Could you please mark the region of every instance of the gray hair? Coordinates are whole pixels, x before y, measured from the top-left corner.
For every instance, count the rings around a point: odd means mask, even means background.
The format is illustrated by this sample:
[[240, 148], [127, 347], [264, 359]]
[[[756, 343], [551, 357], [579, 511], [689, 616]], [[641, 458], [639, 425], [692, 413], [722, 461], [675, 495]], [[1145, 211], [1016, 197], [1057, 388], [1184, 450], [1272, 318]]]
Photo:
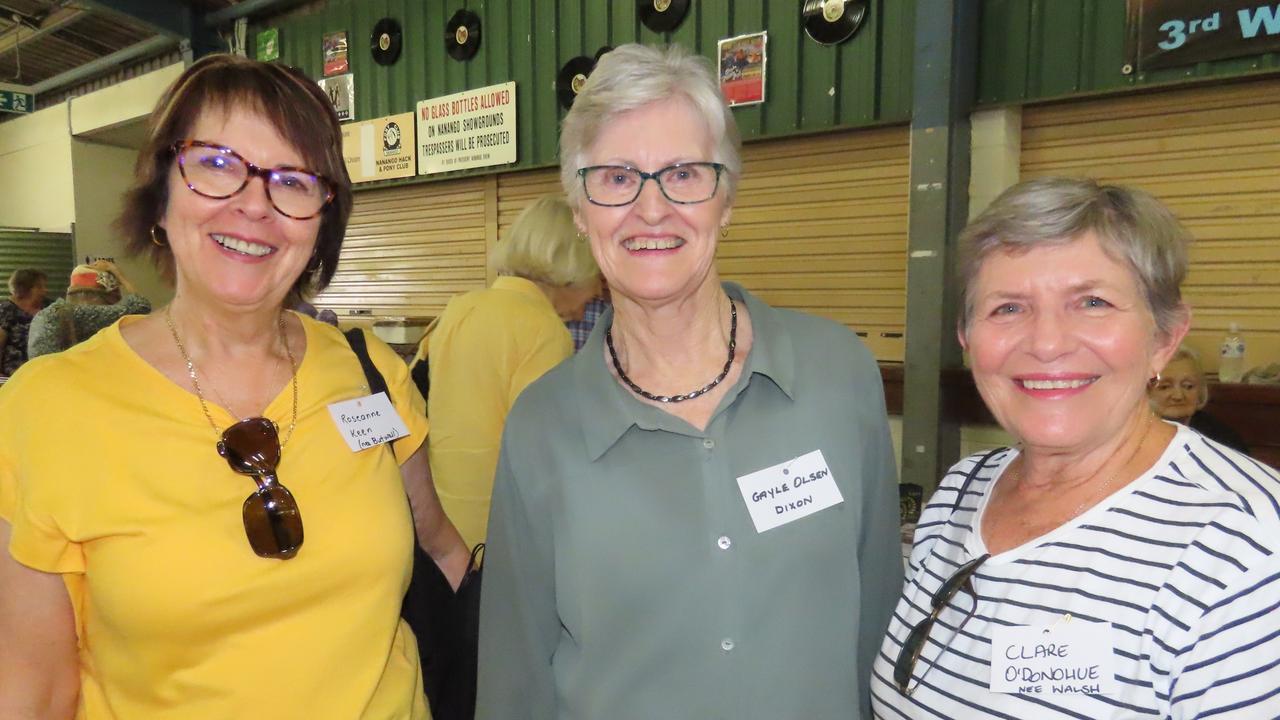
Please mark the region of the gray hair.
[[704, 120], [714, 145], [711, 160], [726, 165], [725, 188], [728, 202], [732, 203], [741, 172], [740, 137], [732, 112], [724, 101], [710, 62], [676, 45], [659, 48], [633, 44], [621, 45], [602, 56], [563, 121], [560, 140], [561, 181], [570, 205], [580, 209], [585, 197], [577, 171], [586, 165], [586, 156], [602, 129], [620, 115], [672, 97], [683, 97]]
[[587, 240], [578, 238], [571, 211], [562, 197], [547, 195], [538, 198], [520, 212], [507, 232], [504, 239], [496, 244], [490, 255], [489, 266], [497, 275], [513, 275], [554, 287], [576, 286], [595, 281], [600, 274]]
[[1166, 336], [1186, 315], [1179, 288], [1187, 272], [1190, 236], [1168, 208], [1145, 191], [1126, 186], [1098, 184], [1095, 180], [1086, 178], [1048, 177], [1020, 183], [1009, 188], [963, 230], [960, 236], [960, 272], [964, 304], [960, 322], [961, 332], [965, 331], [973, 313], [973, 284], [983, 263], [995, 251], [1022, 252], [1041, 246], [1065, 245], [1092, 231], [1099, 239], [1105, 252], [1133, 270], [1158, 331]]

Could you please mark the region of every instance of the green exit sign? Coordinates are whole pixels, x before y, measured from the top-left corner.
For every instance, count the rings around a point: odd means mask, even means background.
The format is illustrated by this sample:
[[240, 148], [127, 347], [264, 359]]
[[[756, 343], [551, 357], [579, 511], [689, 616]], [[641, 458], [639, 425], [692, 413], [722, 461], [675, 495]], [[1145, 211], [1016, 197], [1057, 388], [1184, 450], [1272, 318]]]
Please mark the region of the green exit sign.
[[7, 90], [0, 90], [0, 112], [23, 113], [29, 113], [33, 111], [34, 107], [34, 96], [30, 94]]

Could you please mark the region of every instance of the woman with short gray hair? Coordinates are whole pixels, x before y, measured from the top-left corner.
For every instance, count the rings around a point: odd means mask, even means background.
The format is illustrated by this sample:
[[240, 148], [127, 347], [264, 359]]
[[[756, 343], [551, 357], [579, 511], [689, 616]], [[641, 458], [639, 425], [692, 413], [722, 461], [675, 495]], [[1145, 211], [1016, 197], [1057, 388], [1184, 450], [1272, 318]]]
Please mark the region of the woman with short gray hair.
[[737, 284], [721, 281], [714, 262], [719, 240], [727, 234], [740, 167], [738, 133], [707, 62], [680, 49], [626, 45], [604, 55], [563, 122], [561, 176], [577, 223], [610, 286], [614, 308], [600, 319], [582, 351], [527, 388], [509, 415], [494, 487], [482, 598], [477, 718], [484, 720], [583, 718], [856, 718], [870, 712], [867, 677], [901, 579], [893, 456], [878, 365], [852, 332], [832, 322], [769, 306]]
[[1074, 178], [1044, 178], [1011, 187], [960, 235], [965, 306], [958, 330], [979, 392], [998, 422], [1020, 442], [1016, 449], [1001, 448], [962, 460], [946, 474], [919, 521], [905, 587], [873, 671], [873, 703], [877, 718], [1131, 718], [1272, 717], [1274, 712], [1276, 658], [1280, 657], [1280, 474], [1187, 428], [1155, 417], [1147, 401], [1147, 386], [1171, 360], [1191, 321], [1179, 287], [1187, 272], [1187, 234], [1167, 208], [1143, 191]]

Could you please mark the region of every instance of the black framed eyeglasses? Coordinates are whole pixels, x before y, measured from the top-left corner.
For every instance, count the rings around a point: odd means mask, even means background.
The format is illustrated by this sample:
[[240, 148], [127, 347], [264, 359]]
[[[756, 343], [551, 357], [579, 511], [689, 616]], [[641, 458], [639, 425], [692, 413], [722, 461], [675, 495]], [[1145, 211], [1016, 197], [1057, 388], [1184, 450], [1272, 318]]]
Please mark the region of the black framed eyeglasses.
[[198, 140], [183, 140], [171, 146], [184, 182], [190, 190], [202, 196], [214, 199], [224, 199], [232, 197], [243, 191], [254, 177], [262, 177], [268, 197], [276, 211], [292, 219], [305, 220], [318, 216], [334, 197], [333, 183], [323, 176], [304, 168], [289, 166], [262, 168], [250, 162], [230, 148]]
[[[912, 628], [902, 646], [894, 665], [894, 681], [901, 694], [909, 696], [915, 689], [909, 687], [913, 673], [933, 628], [943, 610], [962, 589], [973, 598], [972, 606], [956, 629], [954, 639], [977, 610], [977, 596], [972, 584], [972, 576], [991, 555], [985, 554], [963, 565], [937, 589], [930, 599], [931, 611], [927, 617]], [[925, 672], [933, 668], [934, 662]], [[943, 645], [943, 653], [947, 646]]]
[[258, 488], [245, 499], [242, 509], [243, 522], [250, 545], [257, 555], [268, 558], [287, 559], [294, 557], [303, 542], [303, 524], [297, 504], [289, 490], [279, 483], [276, 472], [281, 453], [281, 445], [275, 423], [261, 416], [241, 421], [225, 429], [216, 449], [233, 471], [252, 477]]
[[616, 207], [630, 204], [638, 198], [646, 181], [654, 180], [667, 200], [679, 204], [696, 204], [710, 200], [717, 193], [720, 176], [726, 170], [725, 165], [713, 162], [690, 162], [674, 164], [650, 173], [629, 166], [615, 165], [603, 165], [586, 167], [578, 170], [587, 199], [594, 204], [607, 207]]

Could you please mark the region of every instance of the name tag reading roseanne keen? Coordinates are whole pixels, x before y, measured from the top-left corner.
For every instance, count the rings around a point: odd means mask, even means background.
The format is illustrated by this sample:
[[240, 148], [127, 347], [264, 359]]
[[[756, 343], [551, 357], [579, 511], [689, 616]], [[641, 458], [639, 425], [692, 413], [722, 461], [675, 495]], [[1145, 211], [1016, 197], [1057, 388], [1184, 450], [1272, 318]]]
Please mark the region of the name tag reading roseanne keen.
[[736, 478], [754, 525], [760, 533], [805, 517], [844, 501], [820, 450], [815, 450], [791, 460]]
[[1113, 668], [1113, 647], [1111, 625], [1074, 619], [1069, 617], [1051, 626], [996, 626], [993, 632], [990, 689], [994, 692], [1034, 695], [1115, 694], [1117, 689]]
[[392, 405], [385, 392], [379, 393], [329, 405], [328, 409], [346, 443], [355, 452], [391, 441], [409, 434], [407, 427]]

